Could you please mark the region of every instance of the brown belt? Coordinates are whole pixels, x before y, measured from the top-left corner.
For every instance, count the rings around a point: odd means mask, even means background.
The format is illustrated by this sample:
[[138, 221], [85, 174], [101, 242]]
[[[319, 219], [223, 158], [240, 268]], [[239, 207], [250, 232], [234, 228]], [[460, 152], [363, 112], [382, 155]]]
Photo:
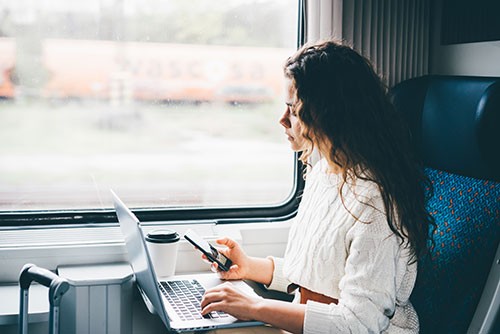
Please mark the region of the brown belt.
[[318, 293], [312, 291], [303, 287], [299, 286], [295, 284], [291, 284], [288, 290], [291, 291], [296, 290], [294, 289], [299, 288], [300, 294], [300, 303], [302, 304], [306, 304], [308, 300], [316, 301], [316, 302], [328, 304], [335, 303], [333, 304], [338, 304], [338, 299], [334, 298]]

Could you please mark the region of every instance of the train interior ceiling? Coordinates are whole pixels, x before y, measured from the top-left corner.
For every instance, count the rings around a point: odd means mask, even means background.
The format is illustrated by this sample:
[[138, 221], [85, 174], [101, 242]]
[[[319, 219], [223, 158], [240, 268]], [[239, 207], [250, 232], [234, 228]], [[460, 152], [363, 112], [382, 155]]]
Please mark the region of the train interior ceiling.
[[[475, 228], [444, 226], [440, 229], [442, 253], [465, 259], [460, 270], [455, 263], [440, 263], [442, 283], [422, 279], [419, 288], [434, 294], [430, 297], [414, 296], [417, 305], [431, 305], [422, 316], [424, 333], [500, 333], [500, 45], [500, 2], [493, 0], [464, 1], [440, 0], [317, 0], [240, 0], [230, 5], [206, 0], [188, 1], [116, 1], [92, 0], [85, 4], [55, 0], [41, 2], [12, 0], [0, 4], [0, 124], [0, 171], [0, 333], [19, 332], [19, 273], [25, 264], [32, 263], [69, 278], [83, 293], [64, 296], [62, 307], [76, 312], [67, 314], [67, 333], [119, 333], [142, 334], [166, 332], [160, 317], [150, 313], [134, 283], [108, 188], [115, 189], [139, 216], [145, 234], [159, 228], [170, 228], [182, 235], [189, 227], [211, 241], [226, 235], [240, 242], [249, 256], [284, 256], [289, 228], [304, 183], [298, 165], [280, 136], [277, 124], [284, 92], [282, 66], [286, 57], [302, 43], [332, 38], [346, 42], [368, 58], [393, 92], [395, 107], [431, 109], [443, 106], [465, 111], [471, 101], [474, 109], [457, 122], [452, 110], [434, 119], [436, 126], [418, 131], [431, 142], [421, 148], [430, 168], [476, 179], [480, 200], [467, 196], [469, 213], [475, 215], [490, 193], [498, 197], [477, 216]], [[46, 333], [49, 328], [49, 308], [46, 288], [35, 284], [30, 288], [29, 333]], [[180, 241], [175, 273], [209, 272], [209, 268], [189, 243]], [[438, 290], [443, 286], [477, 285], [463, 289], [471, 296], [448, 296]], [[474, 108], [488, 108], [486, 124]], [[94, 23], [95, 30], [80, 32], [78, 26]], [[416, 128], [430, 120], [418, 115]], [[285, 296], [259, 291], [275, 299]], [[432, 174], [440, 185], [442, 174]], [[62, 21], [47, 19], [47, 12]], [[449, 250], [448, 233], [455, 247]], [[458, 313], [462, 319], [449, 319]]]

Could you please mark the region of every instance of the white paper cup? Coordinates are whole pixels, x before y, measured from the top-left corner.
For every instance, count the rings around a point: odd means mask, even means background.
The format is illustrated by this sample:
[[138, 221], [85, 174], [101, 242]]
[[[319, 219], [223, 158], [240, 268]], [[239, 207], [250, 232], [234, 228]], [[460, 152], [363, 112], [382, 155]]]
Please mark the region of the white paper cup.
[[146, 237], [145, 237], [149, 252], [157, 277], [166, 277], [174, 275], [176, 266], [178, 249], [180, 237], [178, 233], [172, 230], [166, 229], [159, 229], [149, 232]]

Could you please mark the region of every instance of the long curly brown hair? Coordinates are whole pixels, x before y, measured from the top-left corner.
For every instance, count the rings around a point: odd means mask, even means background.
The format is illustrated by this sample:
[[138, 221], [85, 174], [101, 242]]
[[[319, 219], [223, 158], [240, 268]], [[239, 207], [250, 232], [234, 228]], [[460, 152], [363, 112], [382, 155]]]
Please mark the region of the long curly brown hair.
[[413, 261], [426, 253], [430, 227], [435, 225], [426, 207], [425, 188], [432, 189], [428, 179], [410, 141], [410, 133], [405, 123], [390, 101], [387, 87], [376, 73], [368, 60], [348, 46], [332, 41], [325, 41], [318, 43], [304, 46], [288, 59], [284, 68], [285, 76], [292, 80], [296, 93], [296, 113], [303, 126], [303, 135], [310, 145], [301, 155], [302, 162], [306, 164], [315, 146], [325, 157], [329, 163], [341, 167], [344, 186], [349, 178], [370, 180], [377, 184], [381, 193], [389, 227], [405, 243], [411, 248]]

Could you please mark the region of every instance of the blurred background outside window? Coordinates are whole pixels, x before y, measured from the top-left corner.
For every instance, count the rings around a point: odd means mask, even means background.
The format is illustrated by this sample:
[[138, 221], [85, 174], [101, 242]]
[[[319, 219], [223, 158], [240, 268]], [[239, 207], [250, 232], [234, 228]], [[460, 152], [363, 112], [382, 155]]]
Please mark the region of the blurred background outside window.
[[271, 205], [284, 201], [291, 193], [294, 179], [293, 156], [278, 120], [284, 108], [283, 63], [295, 48], [297, 31], [297, 6], [294, 1], [277, 0], [5, 0], [0, 3], [0, 211], [98, 209], [112, 207], [108, 189], [112, 188], [132, 207], [169, 207], [190, 206], [219, 207]]

